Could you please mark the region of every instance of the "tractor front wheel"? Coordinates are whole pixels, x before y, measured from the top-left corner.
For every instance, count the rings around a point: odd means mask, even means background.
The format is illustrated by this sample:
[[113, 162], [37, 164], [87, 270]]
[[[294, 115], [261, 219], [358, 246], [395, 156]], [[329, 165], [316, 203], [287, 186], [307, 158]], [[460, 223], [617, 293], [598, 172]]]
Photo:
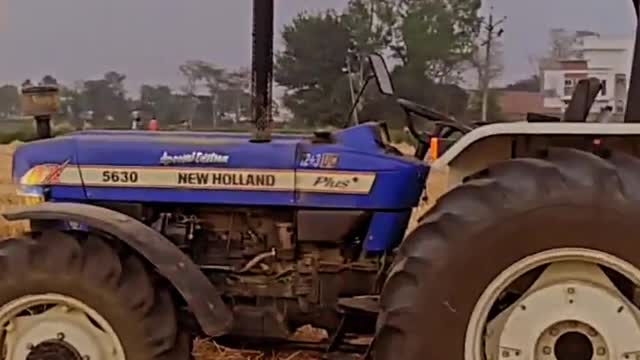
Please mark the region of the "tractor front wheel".
[[39, 360], [54, 359], [77, 360], [97, 359], [122, 360], [189, 360], [189, 339], [178, 330], [173, 301], [168, 291], [154, 285], [142, 262], [133, 255], [121, 256], [102, 239], [92, 235], [80, 236], [62, 232], [47, 231], [0, 242], [0, 322], [3, 360]]
[[497, 164], [478, 174], [443, 196], [425, 216], [418, 228], [404, 240], [380, 298], [382, 310], [371, 356], [376, 360], [404, 359], [465, 360], [583, 360], [634, 359], [640, 355], [640, 259], [640, 161], [629, 155], [607, 154], [602, 157], [572, 149], [551, 149], [537, 159], [514, 159]]

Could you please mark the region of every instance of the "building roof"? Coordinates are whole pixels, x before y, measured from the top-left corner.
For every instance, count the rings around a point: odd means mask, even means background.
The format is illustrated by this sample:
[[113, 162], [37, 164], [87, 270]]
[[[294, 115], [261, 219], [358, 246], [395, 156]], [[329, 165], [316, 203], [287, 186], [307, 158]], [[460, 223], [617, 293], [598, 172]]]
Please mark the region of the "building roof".
[[633, 36], [609, 36], [605, 37], [599, 36], [590, 36], [582, 39], [582, 44], [578, 45], [579, 50], [586, 51], [624, 51], [629, 49], [629, 47], [633, 45], [635, 41]]

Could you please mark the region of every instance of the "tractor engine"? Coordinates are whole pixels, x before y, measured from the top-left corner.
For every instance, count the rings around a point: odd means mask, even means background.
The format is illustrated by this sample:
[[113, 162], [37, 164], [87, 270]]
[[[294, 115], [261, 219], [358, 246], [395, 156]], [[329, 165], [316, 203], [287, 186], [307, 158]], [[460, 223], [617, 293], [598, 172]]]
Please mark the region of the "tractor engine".
[[234, 334], [255, 337], [287, 338], [296, 327], [308, 324], [327, 329], [335, 329], [340, 319], [335, 307], [340, 297], [374, 294], [381, 267], [379, 259], [368, 259], [361, 255], [361, 247], [371, 215], [363, 211], [313, 211], [266, 208], [238, 208], [186, 207], [178, 210], [155, 208], [145, 210], [149, 219], [148, 223], [186, 252], [223, 293], [225, 300], [233, 308], [235, 319]]
[[155, 222], [154, 227], [178, 245], [185, 248], [193, 258], [195, 262], [204, 268], [227, 271], [240, 271], [244, 273], [251, 270], [268, 267], [267, 263], [275, 259], [277, 255], [280, 259], [290, 257], [293, 253], [292, 237], [293, 225], [292, 214], [273, 211], [245, 209], [221, 209], [196, 208], [181, 210], [177, 212], [161, 212]]

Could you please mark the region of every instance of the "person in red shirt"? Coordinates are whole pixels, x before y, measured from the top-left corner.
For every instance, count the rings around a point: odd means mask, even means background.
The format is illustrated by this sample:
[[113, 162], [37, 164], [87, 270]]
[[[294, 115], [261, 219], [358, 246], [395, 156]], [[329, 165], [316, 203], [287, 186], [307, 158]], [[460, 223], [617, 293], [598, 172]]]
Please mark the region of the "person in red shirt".
[[157, 131], [159, 126], [158, 123], [158, 121], [154, 115], [149, 122], [148, 126], [148, 130], [153, 131]]

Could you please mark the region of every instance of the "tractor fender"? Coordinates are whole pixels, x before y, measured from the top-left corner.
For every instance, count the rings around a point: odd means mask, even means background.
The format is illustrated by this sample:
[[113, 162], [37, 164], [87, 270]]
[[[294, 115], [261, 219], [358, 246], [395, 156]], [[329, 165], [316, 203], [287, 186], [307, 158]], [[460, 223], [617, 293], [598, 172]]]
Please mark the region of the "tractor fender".
[[[427, 205], [420, 210], [420, 214], [432, 207], [442, 195], [462, 183], [466, 177], [488, 168], [495, 163], [508, 160], [513, 158], [514, 140], [520, 138], [522, 143], [546, 138], [564, 136], [582, 137], [586, 138], [593, 137], [603, 138], [612, 137], [640, 138], [640, 123], [590, 123], [568, 122], [542, 123], [519, 121], [521, 122], [496, 123], [476, 128], [462, 137], [445, 151], [441, 156], [431, 163], [427, 182], [426, 191]], [[631, 140], [631, 147], [635, 140]]]
[[55, 203], [47, 202], [38, 205], [8, 210], [1, 215], [8, 220], [61, 221], [70, 221], [82, 224], [123, 241], [156, 267], [159, 274], [166, 278], [182, 296], [193, 313], [205, 334], [213, 337], [226, 334], [231, 328], [233, 320], [232, 313], [222, 300], [220, 293], [188, 256], [161, 234], [139, 221], [127, 215], [105, 208], [92, 205], [75, 203]]
[[[576, 123], [568, 122], [546, 123], [534, 123], [521, 121], [519, 122], [496, 123], [479, 127], [466, 134], [455, 143], [440, 157], [432, 163], [432, 167], [437, 167], [439, 168], [448, 166], [463, 155], [475, 144], [495, 138], [506, 138], [505, 144], [510, 145], [509, 137], [524, 135], [541, 137], [559, 135], [590, 136], [596, 135], [601, 137], [614, 136], [640, 136], [640, 124], [634, 123]], [[510, 156], [510, 146], [507, 152], [507, 156]]]

